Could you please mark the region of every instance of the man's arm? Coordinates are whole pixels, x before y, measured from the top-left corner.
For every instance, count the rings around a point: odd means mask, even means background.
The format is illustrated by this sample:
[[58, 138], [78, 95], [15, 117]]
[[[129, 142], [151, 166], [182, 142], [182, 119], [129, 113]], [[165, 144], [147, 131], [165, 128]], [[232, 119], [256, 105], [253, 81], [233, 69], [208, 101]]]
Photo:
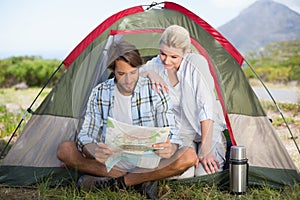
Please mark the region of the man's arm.
[[97, 102], [98, 98], [98, 88], [94, 88], [89, 98], [86, 112], [84, 122], [80, 131], [77, 138], [77, 142], [79, 150], [88, 155], [92, 157], [95, 156], [91, 153], [93, 153], [94, 149], [90, 148], [86, 149], [87, 144], [93, 144], [93, 142], [96, 146], [96, 143], [100, 142], [101, 138], [102, 131], [101, 132], [101, 127], [103, 123], [102, 121], [101, 114], [102, 111], [100, 109]]
[[164, 148], [161, 150], [157, 150], [156, 153], [160, 156], [164, 158], [170, 158], [177, 150], [182, 144], [182, 140], [180, 139], [178, 130], [176, 127], [175, 120], [175, 116], [172, 110], [173, 108], [170, 98], [168, 94], [158, 93], [160, 94], [156, 94], [159, 96], [158, 101], [156, 107], [156, 119], [158, 127], [171, 127], [170, 135], [170, 139], [164, 143], [155, 144], [154, 147], [157, 148]]

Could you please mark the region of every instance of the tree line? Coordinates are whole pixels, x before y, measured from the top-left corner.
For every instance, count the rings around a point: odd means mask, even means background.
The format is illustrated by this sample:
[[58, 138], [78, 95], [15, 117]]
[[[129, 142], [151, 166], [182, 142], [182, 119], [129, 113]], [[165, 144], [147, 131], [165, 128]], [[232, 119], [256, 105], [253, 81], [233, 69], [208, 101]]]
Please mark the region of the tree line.
[[[263, 81], [268, 82], [276, 83], [281, 82], [279, 83], [284, 83], [292, 81], [296, 81], [300, 84], [299, 79], [300, 81], [300, 38], [290, 41], [282, 42], [278, 42], [272, 43], [266, 46], [258, 51], [252, 51], [248, 53], [245, 57], [247, 60], [259, 75]], [[245, 66], [244, 71], [248, 79], [250, 78], [254, 78], [254, 75], [249, 68]]]
[[[46, 60], [41, 57], [33, 56], [20, 56], [16, 57], [13, 57], [1, 60], [0, 61], [0, 87], [11, 87], [17, 84], [22, 82], [26, 83], [30, 87], [40, 87], [44, 85], [52, 74], [54, 72], [61, 62], [62, 61], [56, 60]], [[53, 86], [57, 82], [59, 78], [62, 74], [64, 70], [60, 70], [53, 78], [49, 86]]]

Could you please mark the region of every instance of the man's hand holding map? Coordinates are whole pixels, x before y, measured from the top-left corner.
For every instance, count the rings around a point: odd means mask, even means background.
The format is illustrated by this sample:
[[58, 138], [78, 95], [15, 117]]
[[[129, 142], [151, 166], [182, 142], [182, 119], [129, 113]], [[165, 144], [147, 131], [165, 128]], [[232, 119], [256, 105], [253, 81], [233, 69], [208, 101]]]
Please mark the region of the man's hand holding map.
[[170, 132], [170, 127], [166, 127], [162, 128], [158, 127], [145, 127], [129, 125], [115, 120], [109, 117], [107, 122], [106, 137], [105, 142], [110, 148], [114, 153], [105, 162], [108, 173], [112, 167], [120, 161], [125, 161], [135, 166], [142, 168], [148, 168], [152, 169], [157, 167], [161, 159], [154, 151], [159, 149], [153, 148], [153, 144], [166, 142], [169, 136]]

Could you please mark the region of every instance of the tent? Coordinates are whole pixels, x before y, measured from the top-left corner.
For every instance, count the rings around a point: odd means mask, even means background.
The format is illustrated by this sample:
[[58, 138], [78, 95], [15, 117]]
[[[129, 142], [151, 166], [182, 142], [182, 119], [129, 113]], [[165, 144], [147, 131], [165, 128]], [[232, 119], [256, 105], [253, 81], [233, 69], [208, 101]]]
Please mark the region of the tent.
[[[41, 104], [34, 112], [18, 138], [2, 162], [0, 168], [0, 184], [11, 185], [31, 185], [46, 180], [52, 184], [63, 184], [75, 179], [78, 172], [62, 168], [61, 163], [56, 156], [56, 150], [60, 142], [64, 140], [74, 140], [81, 126], [88, 98], [92, 88], [100, 82], [106, 80], [108, 76], [108, 72], [105, 66], [106, 60], [106, 50], [110, 40], [114, 38], [121, 38], [134, 44], [144, 57], [158, 55], [159, 38], [164, 29], [170, 25], [177, 24], [186, 28], [190, 32], [193, 50], [202, 55], [207, 59], [216, 88], [216, 93], [221, 104], [228, 131], [231, 145], [242, 145], [246, 147], [249, 166], [249, 185], [260, 185], [267, 184], [274, 187], [281, 187], [300, 183], [300, 175], [296, 167], [272, 126], [258, 99], [249, 84], [241, 68], [244, 60], [243, 56], [217, 31], [198, 16], [180, 5], [170, 2], [156, 3], [147, 7], [139, 6], [129, 8], [121, 11], [106, 19], [81, 41], [73, 51], [65, 58], [60, 66], [65, 68], [65, 72], [61, 78]], [[229, 186], [229, 172], [226, 170], [221, 173], [199, 178], [190, 178], [182, 181], [194, 183], [205, 181], [217, 183], [222, 186]]]

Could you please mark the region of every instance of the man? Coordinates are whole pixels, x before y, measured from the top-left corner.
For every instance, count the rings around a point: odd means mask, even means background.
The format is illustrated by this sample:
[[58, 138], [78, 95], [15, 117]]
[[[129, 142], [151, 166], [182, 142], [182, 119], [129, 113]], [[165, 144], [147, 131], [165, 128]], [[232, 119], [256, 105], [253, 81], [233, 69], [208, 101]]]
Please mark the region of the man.
[[57, 153], [58, 158], [62, 161], [69, 167], [75, 168], [81, 171], [95, 176], [83, 175], [78, 182], [78, 187], [88, 189], [93, 188], [133, 186], [139, 184], [162, 179], [180, 174], [193, 165], [197, 158], [195, 151], [187, 147], [181, 147], [181, 142], [178, 132], [175, 128], [171, 129], [170, 139], [163, 143], [154, 144], [153, 147], [161, 149], [154, 152], [162, 158], [157, 168], [151, 170], [142, 168], [137, 168], [127, 163], [119, 163], [108, 172], [106, 171], [105, 161], [114, 153], [105, 143], [106, 128], [108, 116], [119, 121], [137, 126], [160, 127], [175, 127], [175, 121], [168, 94], [158, 93], [152, 89], [150, 81], [146, 78], [139, 76], [139, 68], [143, 63], [142, 59], [136, 47], [124, 41], [119, 41], [112, 44], [108, 51], [108, 59], [107, 64], [114, 74], [115, 78], [107, 80], [94, 88], [88, 102], [84, 123], [77, 139], [78, 150], [74, 142], [63, 142], [59, 147]]

